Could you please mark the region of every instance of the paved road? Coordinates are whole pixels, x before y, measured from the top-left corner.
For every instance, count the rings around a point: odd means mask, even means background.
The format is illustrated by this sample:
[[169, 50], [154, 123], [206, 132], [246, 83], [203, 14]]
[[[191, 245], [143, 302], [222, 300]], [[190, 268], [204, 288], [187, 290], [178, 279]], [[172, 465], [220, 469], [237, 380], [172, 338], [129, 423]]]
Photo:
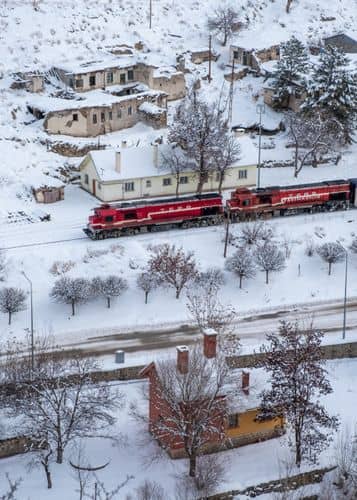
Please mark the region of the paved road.
[[[119, 328], [103, 329], [99, 334], [98, 330], [81, 332], [81, 341], [63, 344], [66, 349], [73, 349], [97, 355], [110, 353], [118, 349], [122, 349], [129, 353], [145, 352], [168, 348], [184, 344], [192, 344], [199, 336], [198, 329], [187, 325], [183, 325], [170, 328], [153, 330], [127, 332], [121, 333]], [[342, 336], [343, 308], [343, 303], [331, 303], [311, 305], [272, 310], [267, 312], [259, 312], [255, 314], [241, 317], [237, 323], [236, 330], [240, 337], [244, 346], [257, 346], [263, 341], [266, 333], [277, 329], [280, 319], [293, 320], [297, 319], [308, 322], [312, 318], [315, 326], [323, 330], [332, 343]], [[347, 308], [347, 322], [346, 339], [357, 340], [357, 298], [349, 302]]]

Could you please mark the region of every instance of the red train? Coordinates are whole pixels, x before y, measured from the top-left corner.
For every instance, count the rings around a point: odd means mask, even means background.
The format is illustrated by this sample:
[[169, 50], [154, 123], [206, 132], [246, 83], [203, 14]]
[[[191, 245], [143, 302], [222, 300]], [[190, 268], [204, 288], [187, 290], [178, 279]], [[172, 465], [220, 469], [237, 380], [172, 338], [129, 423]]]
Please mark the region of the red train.
[[94, 215], [90, 216], [84, 232], [93, 240], [136, 234], [142, 232], [152, 232], [167, 229], [196, 227], [221, 224], [224, 217], [230, 217], [233, 222], [253, 219], [261, 217], [266, 218], [306, 212], [330, 211], [349, 208], [350, 204], [355, 206], [357, 199], [357, 180], [340, 180], [281, 187], [272, 187], [260, 189], [239, 188], [231, 193], [231, 197], [224, 206], [220, 195], [213, 193], [176, 198], [102, 205], [94, 210]]

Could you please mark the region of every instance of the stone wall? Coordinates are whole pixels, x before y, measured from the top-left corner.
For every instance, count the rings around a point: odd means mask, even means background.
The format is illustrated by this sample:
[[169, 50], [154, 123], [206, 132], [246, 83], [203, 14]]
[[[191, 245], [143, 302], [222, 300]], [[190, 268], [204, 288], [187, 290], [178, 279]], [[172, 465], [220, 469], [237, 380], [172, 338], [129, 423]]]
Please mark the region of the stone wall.
[[40, 448], [39, 444], [32, 441], [31, 438], [23, 436], [18, 436], [11, 438], [0, 440], [0, 459], [13, 456], [18, 454], [22, 454]]

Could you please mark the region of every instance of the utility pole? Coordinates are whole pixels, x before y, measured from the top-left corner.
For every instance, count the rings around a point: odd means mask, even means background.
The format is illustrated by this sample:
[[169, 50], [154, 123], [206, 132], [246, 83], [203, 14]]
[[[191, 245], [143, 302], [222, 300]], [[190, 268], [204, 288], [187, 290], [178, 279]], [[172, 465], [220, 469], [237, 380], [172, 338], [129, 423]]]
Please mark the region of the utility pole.
[[208, 83], [211, 83], [212, 78], [211, 75], [211, 60], [212, 42], [212, 37], [213, 36], [209, 35], [209, 57], [208, 78]]
[[233, 56], [232, 67], [231, 78], [229, 95], [229, 99], [228, 118], [229, 122], [232, 126], [232, 118], [233, 106], [234, 86], [234, 71], [235, 61]]
[[30, 315], [31, 327], [30, 331], [31, 335], [31, 377], [33, 376], [34, 370], [34, 333], [33, 312], [33, 291], [32, 282], [29, 278], [25, 273], [26, 272], [22, 271], [22, 274], [28, 282], [30, 286]]
[[152, 27], [152, 0], [149, 0], [149, 29], [153, 28]]
[[343, 323], [342, 338], [345, 339], [346, 335], [346, 317], [347, 297], [347, 287], [348, 267], [348, 253], [346, 249], [345, 251], [345, 278], [344, 297], [343, 316]]
[[265, 112], [265, 105], [263, 104], [257, 104], [256, 110], [259, 115], [259, 131], [258, 152], [258, 166], [257, 164], [258, 169], [257, 184], [257, 189], [260, 189], [260, 177], [261, 157], [261, 138], [262, 120], [262, 116]]
[[223, 257], [226, 258], [227, 252], [228, 243], [229, 235], [230, 216], [230, 211], [228, 207], [227, 213], [226, 226], [225, 238], [224, 251]]

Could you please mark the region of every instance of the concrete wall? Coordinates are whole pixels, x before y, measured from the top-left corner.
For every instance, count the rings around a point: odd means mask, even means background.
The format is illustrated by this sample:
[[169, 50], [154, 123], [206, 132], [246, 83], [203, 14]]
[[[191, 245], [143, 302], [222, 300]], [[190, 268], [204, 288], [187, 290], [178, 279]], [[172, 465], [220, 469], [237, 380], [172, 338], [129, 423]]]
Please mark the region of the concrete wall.
[[[90, 90], [106, 88], [107, 86], [116, 85], [124, 83], [129, 83], [134, 81], [134, 78], [129, 80], [128, 75], [128, 71], [134, 71], [134, 66], [123, 68], [124, 69], [112, 68], [107, 68], [103, 70], [94, 71], [86, 73], [70, 74], [58, 68], [54, 69], [60, 79], [68, 86], [79, 92], [85, 92]], [[107, 76], [111, 72], [113, 76], [113, 82], [107, 82]], [[95, 77], [95, 85], [90, 85], [90, 77]], [[77, 86], [76, 82], [81, 80], [83, 85], [81, 86]], [[121, 82], [121, 77], [125, 78], [125, 82]]]
[[[96, 195], [100, 200], [105, 202], [135, 199], [149, 197], [170, 196], [175, 195], [176, 189], [176, 179], [174, 175], [170, 174], [151, 176], [140, 178], [126, 179], [121, 181], [109, 182], [100, 182], [96, 171], [90, 160], [82, 162], [80, 169], [81, 187], [93, 194], [93, 179], [96, 183]], [[228, 169], [222, 187], [225, 189], [232, 189], [239, 186], [254, 186], [256, 182], [256, 165], [252, 165], [244, 167], [235, 167]], [[197, 189], [197, 178], [193, 172], [189, 171], [183, 173], [179, 176], [188, 178], [188, 184], [179, 184], [179, 194], [189, 194], [196, 193]], [[203, 191], [208, 192], [213, 191], [217, 191], [219, 182], [215, 179], [217, 174], [213, 173], [203, 187]], [[134, 182], [134, 191], [129, 192], [125, 191], [125, 183]], [[239, 171], [246, 171], [247, 175], [247, 179], [239, 179]], [[164, 185], [163, 179], [171, 179], [171, 185]], [[85, 182], [85, 175], [88, 174], [88, 183]], [[151, 183], [150, 187], [147, 183]]]

